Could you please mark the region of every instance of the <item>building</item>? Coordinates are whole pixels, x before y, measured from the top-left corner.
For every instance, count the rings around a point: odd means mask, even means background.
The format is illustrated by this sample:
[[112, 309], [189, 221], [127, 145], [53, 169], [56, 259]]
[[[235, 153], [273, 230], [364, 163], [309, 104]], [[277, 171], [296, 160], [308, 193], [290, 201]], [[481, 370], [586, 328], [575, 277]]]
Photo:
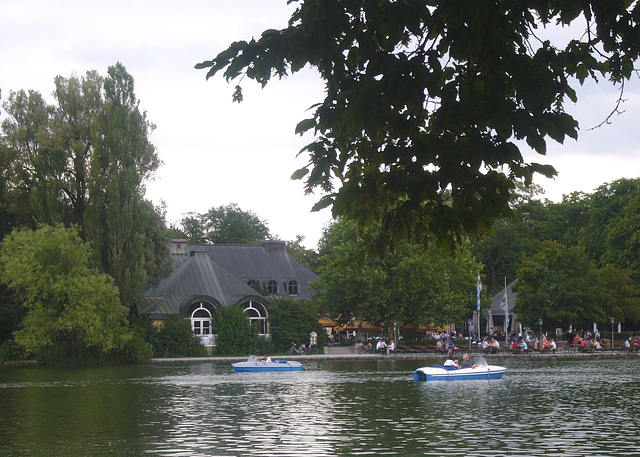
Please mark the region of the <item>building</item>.
[[154, 287], [144, 293], [137, 305], [138, 314], [147, 316], [157, 324], [176, 314], [190, 319], [193, 332], [200, 335], [205, 346], [215, 346], [215, 336], [212, 332], [212, 325], [216, 308], [227, 306], [240, 306], [263, 335], [269, 335], [269, 304], [279, 297], [292, 297], [298, 299], [310, 299], [310, 284], [317, 276], [309, 269], [288, 255], [284, 241], [265, 241], [257, 245], [224, 245], [188, 244], [186, 240], [171, 240], [171, 253], [174, 263], [174, 271]]

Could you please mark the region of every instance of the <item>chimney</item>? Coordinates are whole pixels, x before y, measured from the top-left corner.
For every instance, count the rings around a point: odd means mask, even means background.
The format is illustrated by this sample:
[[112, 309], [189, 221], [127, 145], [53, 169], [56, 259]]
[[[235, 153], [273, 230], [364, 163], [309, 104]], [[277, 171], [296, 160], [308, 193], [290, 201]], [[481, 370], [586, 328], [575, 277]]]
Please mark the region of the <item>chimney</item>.
[[170, 252], [172, 254], [187, 254], [187, 243], [186, 239], [172, 239], [171, 241]]

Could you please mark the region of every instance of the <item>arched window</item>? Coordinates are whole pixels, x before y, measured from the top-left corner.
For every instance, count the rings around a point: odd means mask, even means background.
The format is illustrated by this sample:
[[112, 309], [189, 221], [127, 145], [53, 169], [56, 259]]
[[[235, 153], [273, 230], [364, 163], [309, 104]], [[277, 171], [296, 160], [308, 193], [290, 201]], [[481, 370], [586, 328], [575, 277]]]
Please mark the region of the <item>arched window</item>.
[[247, 281], [247, 285], [255, 290], [257, 288], [258, 284], [259, 283], [255, 280], [252, 279]]
[[274, 280], [270, 280], [267, 285], [267, 293], [270, 295], [277, 295], [278, 293], [278, 283]]
[[267, 312], [265, 307], [261, 303], [254, 301], [250, 300], [241, 304], [244, 312], [247, 313], [251, 326], [255, 326], [256, 329], [259, 335], [268, 335], [269, 331], [268, 327]]
[[287, 291], [288, 295], [295, 296], [299, 295], [299, 290], [298, 283], [296, 280], [292, 280], [288, 282], [287, 287]]
[[191, 326], [194, 333], [198, 335], [211, 335], [212, 318], [212, 314], [206, 305], [212, 307], [209, 303], [201, 301], [194, 306], [192, 311], [190, 315]]

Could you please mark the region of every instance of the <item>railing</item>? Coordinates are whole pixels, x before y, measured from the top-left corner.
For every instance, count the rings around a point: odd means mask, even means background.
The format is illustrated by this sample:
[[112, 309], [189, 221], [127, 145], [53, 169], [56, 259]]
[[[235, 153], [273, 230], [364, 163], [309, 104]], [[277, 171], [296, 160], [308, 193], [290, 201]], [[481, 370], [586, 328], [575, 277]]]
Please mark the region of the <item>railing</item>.
[[200, 335], [201, 344], [206, 347], [212, 347], [216, 346], [216, 339], [217, 335], [215, 334], [207, 334], [205, 335]]

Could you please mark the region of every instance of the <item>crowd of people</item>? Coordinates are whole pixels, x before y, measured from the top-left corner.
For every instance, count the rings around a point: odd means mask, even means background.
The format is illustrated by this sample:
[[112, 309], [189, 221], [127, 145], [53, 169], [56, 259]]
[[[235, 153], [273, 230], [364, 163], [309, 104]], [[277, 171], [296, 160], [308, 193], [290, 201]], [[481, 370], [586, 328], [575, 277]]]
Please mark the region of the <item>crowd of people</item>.
[[640, 352], [640, 335], [636, 336], [627, 338], [624, 342], [624, 349], [628, 351], [639, 352]]

